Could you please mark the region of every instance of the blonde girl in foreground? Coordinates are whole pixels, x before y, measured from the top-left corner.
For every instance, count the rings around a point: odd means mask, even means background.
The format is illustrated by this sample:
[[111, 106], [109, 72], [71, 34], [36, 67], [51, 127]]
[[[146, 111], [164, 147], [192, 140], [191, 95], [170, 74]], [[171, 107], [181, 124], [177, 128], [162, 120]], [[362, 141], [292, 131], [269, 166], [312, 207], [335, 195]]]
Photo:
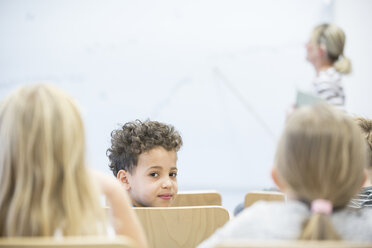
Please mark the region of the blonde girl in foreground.
[[117, 181], [110, 177], [97, 173], [90, 173], [86, 167], [85, 156], [85, 140], [83, 123], [74, 101], [66, 94], [52, 85], [44, 84], [37, 84], [23, 87], [17, 90], [4, 99], [0, 105], [0, 237], [41, 236], [58, 236], [107, 235], [108, 224], [105, 219], [104, 209], [100, 205], [98, 184], [111, 205], [113, 218], [115, 219], [114, 227], [116, 234], [129, 236], [142, 247], [146, 247], [146, 242], [143, 231], [130, 207], [128, 196]]
[[233, 238], [263, 240], [337, 240], [360, 241], [372, 241], [372, 213], [370, 209], [355, 210], [346, 208], [347, 204], [360, 189], [365, 179], [364, 168], [367, 162], [366, 144], [358, 126], [352, 119], [333, 107], [324, 104], [311, 107], [298, 108], [289, 118], [277, 148], [275, 163], [272, 173], [273, 180], [282, 191], [287, 194], [288, 202], [259, 202], [248, 208], [218, 231], [198, 247], [211, 247], [224, 240]]

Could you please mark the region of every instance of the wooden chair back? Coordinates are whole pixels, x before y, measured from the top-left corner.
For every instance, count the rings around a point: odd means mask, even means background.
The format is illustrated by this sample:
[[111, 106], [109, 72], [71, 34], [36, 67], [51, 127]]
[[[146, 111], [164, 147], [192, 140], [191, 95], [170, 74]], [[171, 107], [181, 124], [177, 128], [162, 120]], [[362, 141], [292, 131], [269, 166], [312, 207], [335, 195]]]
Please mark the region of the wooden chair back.
[[179, 207], [157, 208], [134, 208], [137, 215], [144, 228], [150, 247], [155, 248], [179, 248], [184, 247], [186, 248], [195, 247], [200, 243], [211, 235], [218, 228], [224, 225], [229, 219], [229, 214], [227, 210], [220, 206], [202, 206], [198, 207]]
[[127, 237], [122, 236], [110, 237], [86, 236], [88, 237], [60, 237], [56, 238], [52, 237], [31, 237], [23, 238], [25, 237], [9, 238], [0, 238], [0, 247], [3, 248], [38, 248], [36, 247], [45, 248], [108, 248], [133, 248], [137, 247], [131, 239]]
[[372, 248], [372, 243], [355, 243], [343, 241], [259, 241], [237, 240], [233, 240], [229, 241], [225, 241], [214, 248]]
[[183, 191], [178, 193], [173, 202], [171, 206], [173, 207], [188, 206], [209, 206], [214, 205], [221, 206], [222, 204], [222, 198], [219, 192], [215, 191]]
[[246, 194], [244, 202], [244, 207], [246, 208], [250, 206], [257, 201], [261, 201], [259, 200], [266, 201], [285, 201], [285, 196], [283, 193], [274, 191], [254, 191]]

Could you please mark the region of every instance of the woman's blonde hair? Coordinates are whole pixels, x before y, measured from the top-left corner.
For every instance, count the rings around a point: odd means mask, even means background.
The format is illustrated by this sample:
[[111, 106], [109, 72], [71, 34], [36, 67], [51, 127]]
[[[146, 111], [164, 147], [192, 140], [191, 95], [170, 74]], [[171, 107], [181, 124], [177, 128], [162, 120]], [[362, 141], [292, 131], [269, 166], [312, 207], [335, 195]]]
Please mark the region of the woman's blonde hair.
[[335, 69], [340, 73], [347, 74], [351, 72], [351, 62], [344, 54], [345, 38], [345, 34], [342, 29], [337, 26], [333, 24], [323, 24], [314, 28], [312, 35], [312, 40], [315, 45], [323, 47], [326, 51], [329, 59], [332, 63]]
[[[356, 123], [344, 113], [327, 104], [319, 104], [312, 107], [304, 107], [297, 110], [290, 116], [278, 146], [275, 160], [278, 176], [298, 199], [310, 205], [314, 200], [319, 199], [329, 200], [335, 209], [345, 207], [352, 198], [359, 190], [364, 180], [364, 167], [367, 162], [366, 144]], [[305, 220], [302, 232], [299, 239], [310, 239], [319, 240], [340, 238], [331, 225], [330, 216], [325, 214], [313, 213], [309, 219]]]
[[90, 176], [85, 166], [85, 140], [83, 124], [79, 113], [72, 99], [62, 91], [51, 85], [45, 84], [38, 84], [23, 87], [14, 92], [3, 100], [0, 107], [0, 236], [52, 236], [59, 233], [65, 236], [98, 234], [106, 232], [103, 210], [100, 206], [98, 190], [90, 180]]

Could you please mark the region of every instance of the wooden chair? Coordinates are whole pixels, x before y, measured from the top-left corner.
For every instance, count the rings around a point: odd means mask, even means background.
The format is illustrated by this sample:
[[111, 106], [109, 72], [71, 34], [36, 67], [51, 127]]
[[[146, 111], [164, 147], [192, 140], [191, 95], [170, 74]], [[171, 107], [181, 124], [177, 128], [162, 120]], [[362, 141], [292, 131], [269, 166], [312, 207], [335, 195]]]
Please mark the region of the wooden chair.
[[229, 241], [225, 241], [214, 248], [372, 248], [372, 243], [355, 243], [343, 241], [259, 241], [237, 240], [233, 240]]
[[179, 207], [157, 208], [133, 208], [144, 228], [150, 247], [155, 248], [168, 248], [195, 247], [200, 243], [211, 235], [218, 228], [224, 225], [229, 219], [229, 215], [227, 210], [220, 206], [203, 206], [201, 207]]
[[257, 201], [263, 200], [264, 201], [285, 201], [285, 196], [283, 193], [274, 191], [254, 191], [246, 194], [244, 204], [244, 208], [246, 208], [250, 206]]
[[179, 192], [176, 197], [172, 204], [172, 207], [189, 206], [209, 206], [214, 205], [221, 206], [222, 204], [222, 199], [220, 194], [216, 191], [182, 191], [184, 192]]
[[35, 248], [39, 247], [44, 248], [55, 248], [53, 247], [62, 248], [125, 248], [133, 248], [137, 247], [131, 239], [127, 237], [121, 236], [117, 236], [112, 238], [108, 237], [90, 236], [84, 237], [60, 237], [56, 238], [50, 237], [29, 237], [25, 238], [21, 237], [17, 238], [0, 238], [0, 248]]

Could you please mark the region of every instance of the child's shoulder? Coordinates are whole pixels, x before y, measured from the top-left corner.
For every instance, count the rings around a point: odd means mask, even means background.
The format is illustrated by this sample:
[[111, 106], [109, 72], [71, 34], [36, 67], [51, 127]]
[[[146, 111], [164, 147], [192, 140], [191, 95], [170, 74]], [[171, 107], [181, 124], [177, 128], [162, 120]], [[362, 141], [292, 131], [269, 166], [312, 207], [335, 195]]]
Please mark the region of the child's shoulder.
[[281, 202], [273, 202], [259, 201], [244, 210], [236, 217], [225, 226], [224, 235], [234, 238], [266, 239], [293, 239], [297, 237], [303, 221], [309, 214], [307, 206], [300, 202], [295, 201]]
[[245, 210], [248, 210], [254, 212], [260, 212], [267, 213], [271, 212], [272, 213], [293, 212], [300, 212], [304, 214], [306, 214], [309, 212], [308, 207], [304, 204], [302, 202], [293, 200], [290, 200], [286, 202], [276, 201], [259, 201], [255, 203], [250, 207]]
[[[348, 207], [344, 209], [339, 211], [336, 211], [334, 214], [335, 219], [344, 219], [349, 221], [358, 222], [364, 222], [368, 220], [372, 220], [372, 208], [362, 208], [358, 209]], [[370, 224], [372, 225], [372, 221]]]
[[372, 209], [370, 208], [355, 209], [349, 208], [336, 212], [333, 216], [332, 221], [336, 229], [343, 239], [351, 241], [372, 241]]
[[265, 227], [265, 223], [270, 224], [279, 225], [277, 226], [285, 225], [289, 225], [294, 224], [301, 223], [304, 218], [308, 217], [309, 213], [309, 209], [306, 205], [302, 203], [297, 201], [279, 202], [272, 201], [272, 202], [263, 201], [259, 201], [254, 204], [250, 207], [245, 209], [237, 218], [240, 218], [242, 222], [248, 222], [255, 223], [255, 221], [262, 223]]

